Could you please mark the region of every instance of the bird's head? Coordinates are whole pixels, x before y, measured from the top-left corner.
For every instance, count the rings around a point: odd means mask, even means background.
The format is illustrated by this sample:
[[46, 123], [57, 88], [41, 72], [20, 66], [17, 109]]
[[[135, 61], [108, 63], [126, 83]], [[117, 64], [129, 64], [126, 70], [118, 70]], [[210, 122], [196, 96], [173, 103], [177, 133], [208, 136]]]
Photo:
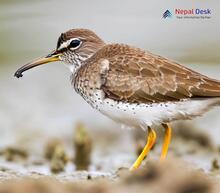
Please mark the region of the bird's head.
[[85, 29], [73, 29], [63, 33], [62, 33], [58, 39], [57, 45], [56, 49], [46, 56], [35, 60], [25, 65], [18, 69], [15, 73], [16, 78], [22, 77], [22, 73], [25, 71], [37, 66], [56, 61], [62, 61], [66, 63], [70, 69], [73, 74], [78, 68], [80, 68], [84, 61], [91, 57], [94, 54], [101, 48], [106, 44], [93, 32], [89, 30]]

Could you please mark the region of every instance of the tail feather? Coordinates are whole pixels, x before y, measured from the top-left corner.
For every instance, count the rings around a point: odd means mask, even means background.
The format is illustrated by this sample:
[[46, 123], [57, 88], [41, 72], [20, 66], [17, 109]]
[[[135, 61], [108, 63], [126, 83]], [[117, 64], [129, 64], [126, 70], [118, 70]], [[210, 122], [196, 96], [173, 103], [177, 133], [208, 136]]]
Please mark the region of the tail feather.
[[199, 91], [201, 91], [203, 96], [212, 97], [220, 97], [220, 81], [218, 80], [207, 78], [206, 80], [205, 78], [205, 83], [202, 84], [198, 87], [202, 90]]

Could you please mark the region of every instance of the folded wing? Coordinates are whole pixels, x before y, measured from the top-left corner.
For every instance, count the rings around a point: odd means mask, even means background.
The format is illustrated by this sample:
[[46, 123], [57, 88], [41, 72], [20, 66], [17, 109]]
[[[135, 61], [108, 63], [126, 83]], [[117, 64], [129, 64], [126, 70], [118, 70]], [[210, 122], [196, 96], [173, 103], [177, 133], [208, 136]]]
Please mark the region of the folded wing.
[[[173, 101], [178, 101], [182, 99], [193, 98], [220, 97], [220, 82], [216, 80], [208, 78], [208, 77], [196, 72], [167, 59], [135, 48], [131, 48], [125, 45], [123, 49], [121, 44], [120, 49], [114, 54], [109, 54], [105, 53], [109, 62], [109, 67], [104, 76], [102, 75], [103, 78], [101, 87], [108, 98], [130, 102], [136, 102], [140, 103]], [[120, 45], [113, 45], [116, 47]]]

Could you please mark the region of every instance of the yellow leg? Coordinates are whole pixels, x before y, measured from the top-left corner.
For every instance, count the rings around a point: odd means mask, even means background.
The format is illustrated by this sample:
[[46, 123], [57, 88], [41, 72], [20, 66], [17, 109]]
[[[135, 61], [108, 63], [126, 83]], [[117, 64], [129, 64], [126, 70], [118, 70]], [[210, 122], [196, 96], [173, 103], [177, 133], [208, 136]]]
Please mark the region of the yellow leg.
[[154, 130], [152, 128], [148, 127], [148, 136], [147, 143], [144, 148], [142, 152], [137, 159], [130, 169], [130, 170], [134, 170], [138, 168], [142, 162], [145, 157], [148, 153], [155, 143], [156, 139], [156, 134]]
[[165, 129], [165, 134], [164, 141], [162, 149], [162, 151], [160, 159], [163, 160], [165, 159], [168, 151], [169, 146], [171, 139], [172, 129], [169, 124], [162, 124], [162, 125]]

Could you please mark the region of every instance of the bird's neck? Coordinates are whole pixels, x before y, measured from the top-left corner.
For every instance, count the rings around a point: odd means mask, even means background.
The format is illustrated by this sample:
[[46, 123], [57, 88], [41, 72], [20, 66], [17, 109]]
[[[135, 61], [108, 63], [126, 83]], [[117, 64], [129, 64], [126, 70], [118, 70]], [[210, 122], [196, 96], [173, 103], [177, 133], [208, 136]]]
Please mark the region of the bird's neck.
[[75, 75], [78, 71], [84, 64], [85, 59], [84, 61], [77, 61], [77, 63], [71, 64], [67, 64], [67, 66], [72, 74]]
[[77, 73], [77, 71], [87, 62], [85, 61], [91, 57], [92, 56], [87, 56], [86, 58], [79, 56], [77, 56], [72, 58], [68, 61], [65, 61], [66, 65], [69, 69], [70, 71], [73, 75]]

